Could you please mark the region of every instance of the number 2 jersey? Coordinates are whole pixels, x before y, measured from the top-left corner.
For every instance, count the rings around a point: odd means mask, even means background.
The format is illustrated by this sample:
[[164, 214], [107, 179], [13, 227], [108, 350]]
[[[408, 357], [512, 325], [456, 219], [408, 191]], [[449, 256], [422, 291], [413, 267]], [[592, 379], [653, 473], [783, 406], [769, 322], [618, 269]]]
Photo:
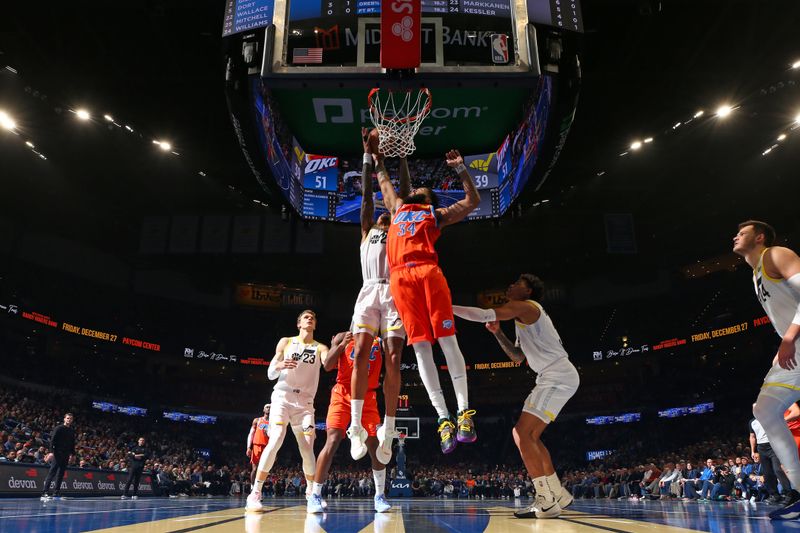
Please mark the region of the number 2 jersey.
[[[351, 378], [354, 366], [354, 351], [355, 341], [350, 341], [343, 352], [339, 357], [336, 383], [344, 386], [349, 392], [351, 385]], [[368, 369], [368, 390], [374, 390], [378, 388], [382, 363], [382, 358], [381, 341], [380, 337], [375, 337], [372, 344], [369, 356]]]
[[[768, 248], [762, 252], [753, 274], [754, 288], [759, 301], [779, 336], [783, 337], [792, 323], [800, 302], [800, 296], [785, 279], [775, 279], [770, 277], [764, 272], [763, 263], [764, 254]], [[795, 344], [800, 345], [800, 341]]]
[[540, 304], [531, 300], [527, 300], [528, 303], [538, 308], [540, 312], [540, 317], [535, 323], [527, 325], [515, 320], [515, 325], [517, 344], [522, 350], [526, 357], [529, 367], [538, 374], [554, 363], [561, 360], [568, 361], [568, 355], [562, 344], [560, 337], [549, 316]]
[[301, 341], [299, 337], [293, 337], [285, 347], [283, 353], [284, 361], [293, 360], [297, 362], [296, 368], [282, 370], [274, 389], [279, 391], [290, 392], [297, 390], [304, 394], [315, 396], [318, 386], [321, 365], [320, 348], [320, 343], [314, 340], [310, 343], [306, 344]]
[[370, 281], [389, 279], [389, 269], [387, 261], [387, 232], [379, 228], [372, 228], [360, 246], [362, 277], [364, 284]]
[[433, 206], [425, 204], [404, 204], [394, 214], [389, 231], [387, 251], [389, 265], [391, 269], [420, 264], [438, 264], [438, 255], [435, 250], [435, 244], [441, 234]]

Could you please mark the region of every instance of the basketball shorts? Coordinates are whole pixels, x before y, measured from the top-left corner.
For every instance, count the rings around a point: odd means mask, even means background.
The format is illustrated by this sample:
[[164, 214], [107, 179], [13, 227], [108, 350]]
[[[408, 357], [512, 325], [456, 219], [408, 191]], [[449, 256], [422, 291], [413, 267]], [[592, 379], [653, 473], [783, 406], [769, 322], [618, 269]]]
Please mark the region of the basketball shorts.
[[761, 394], [767, 394], [782, 400], [793, 397], [800, 398], [800, 367], [796, 367], [792, 370], [787, 370], [781, 367], [776, 363], [770, 369], [766, 375], [761, 390]]
[[551, 364], [538, 374], [535, 387], [525, 401], [522, 411], [538, 417], [546, 423], [554, 421], [565, 405], [578, 389], [580, 380], [578, 372], [569, 360], [565, 358]]
[[[331, 398], [326, 423], [328, 429], [337, 429], [345, 431], [349, 428], [351, 420], [351, 394], [349, 388], [337, 382], [331, 392]], [[368, 390], [365, 396], [362, 413], [362, 426], [366, 429], [368, 436], [377, 436], [377, 428], [381, 420], [378, 408], [376, 390]]]
[[313, 396], [300, 392], [289, 392], [277, 389], [272, 391], [271, 400], [271, 407], [269, 419], [269, 438], [271, 439], [280, 434], [286, 426], [291, 425], [295, 431], [311, 432], [313, 434], [315, 425]]
[[252, 451], [250, 459], [251, 464], [258, 466], [261, 455], [266, 445], [253, 444]]
[[390, 289], [407, 334], [409, 345], [424, 341], [433, 342], [436, 338], [451, 336], [455, 334], [451, 294], [446, 280], [441, 269], [438, 265], [431, 263], [393, 269], [390, 279]]
[[376, 282], [366, 282], [359, 292], [355, 306], [352, 320], [353, 328], [353, 333], [368, 333], [373, 336], [378, 336], [382, 338], [393, 337], [405, 338], [405, 330], [391, 295], [388, 281], [380, 280]]

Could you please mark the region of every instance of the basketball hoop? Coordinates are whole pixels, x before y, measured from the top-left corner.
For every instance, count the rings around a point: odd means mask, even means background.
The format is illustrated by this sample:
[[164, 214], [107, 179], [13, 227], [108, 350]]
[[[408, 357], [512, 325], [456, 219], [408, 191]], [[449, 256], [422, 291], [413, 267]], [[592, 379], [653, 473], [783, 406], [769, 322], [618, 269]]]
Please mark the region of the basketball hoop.
[[391, 91], [381, 94], [380, 88], [374, 88], [369, 92], [368, 101], [371, 120], [379, 135], [379, 152], [389, 157], [406, 157], [415, 151], [414, 138], [423, 121], [430, 114], [432, 98], [430, 92], [426, 87], [415, 92], [409, 89], [403, 93], [396, 93]]

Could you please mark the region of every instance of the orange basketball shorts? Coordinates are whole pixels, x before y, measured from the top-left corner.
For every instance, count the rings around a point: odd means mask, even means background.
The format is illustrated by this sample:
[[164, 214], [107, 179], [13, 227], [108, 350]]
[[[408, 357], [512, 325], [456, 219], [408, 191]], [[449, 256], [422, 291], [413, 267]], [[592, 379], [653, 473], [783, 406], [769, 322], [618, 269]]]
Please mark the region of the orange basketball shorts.
[[[344, 432], [349, 428], [351, 419], [351, 396], [349, 388], [337, 382], [331, 392], [331, 398], [326, 421], [326, 425], [328, 429], [338, 429]], [[376, 390], [368, 390], [364, 399], [362, 414], [362, 425], [366, 430], [369, 436], [377, 436], [377, 428], [381, 420], [378, 408]]]
[[251, 464], [258, 466], [260, 458], [265, 447], [265, 445], [253, 444], [252, 451], [250, 459]]
[[455, 331], [450, 290], [442, 271], [438, 265], [431, 263], [412, 266], [403, 266], [392, 270], [390, 278], [390, 289], [396, 306], [407, 333], [409, 345], [425, 340], [432, 343], [435, 339], [454, 335]]

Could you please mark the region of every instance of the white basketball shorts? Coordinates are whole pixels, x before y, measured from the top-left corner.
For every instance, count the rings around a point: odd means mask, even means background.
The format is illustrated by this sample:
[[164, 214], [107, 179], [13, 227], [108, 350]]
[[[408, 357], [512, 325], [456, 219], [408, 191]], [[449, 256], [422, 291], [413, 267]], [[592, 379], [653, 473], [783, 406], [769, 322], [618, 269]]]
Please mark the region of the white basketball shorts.
[[383, 338], [392, 337], [404, 338], [406, 335], [404, 327], [394, 303], [390, 292], [388, 280], [376, 280], [378, 281], [365, 283], [358, 295], [352, 320], [353, 333], [366, 333]]
[[580, 382], [579, 374], [570, 361], [564, 358], [546, 367], [542, 373], [538, 374], [535, 386], [525, 402], [522, 410], [539, 418], [547, 423], [553, 422], [565, 405], [577, 390]]

